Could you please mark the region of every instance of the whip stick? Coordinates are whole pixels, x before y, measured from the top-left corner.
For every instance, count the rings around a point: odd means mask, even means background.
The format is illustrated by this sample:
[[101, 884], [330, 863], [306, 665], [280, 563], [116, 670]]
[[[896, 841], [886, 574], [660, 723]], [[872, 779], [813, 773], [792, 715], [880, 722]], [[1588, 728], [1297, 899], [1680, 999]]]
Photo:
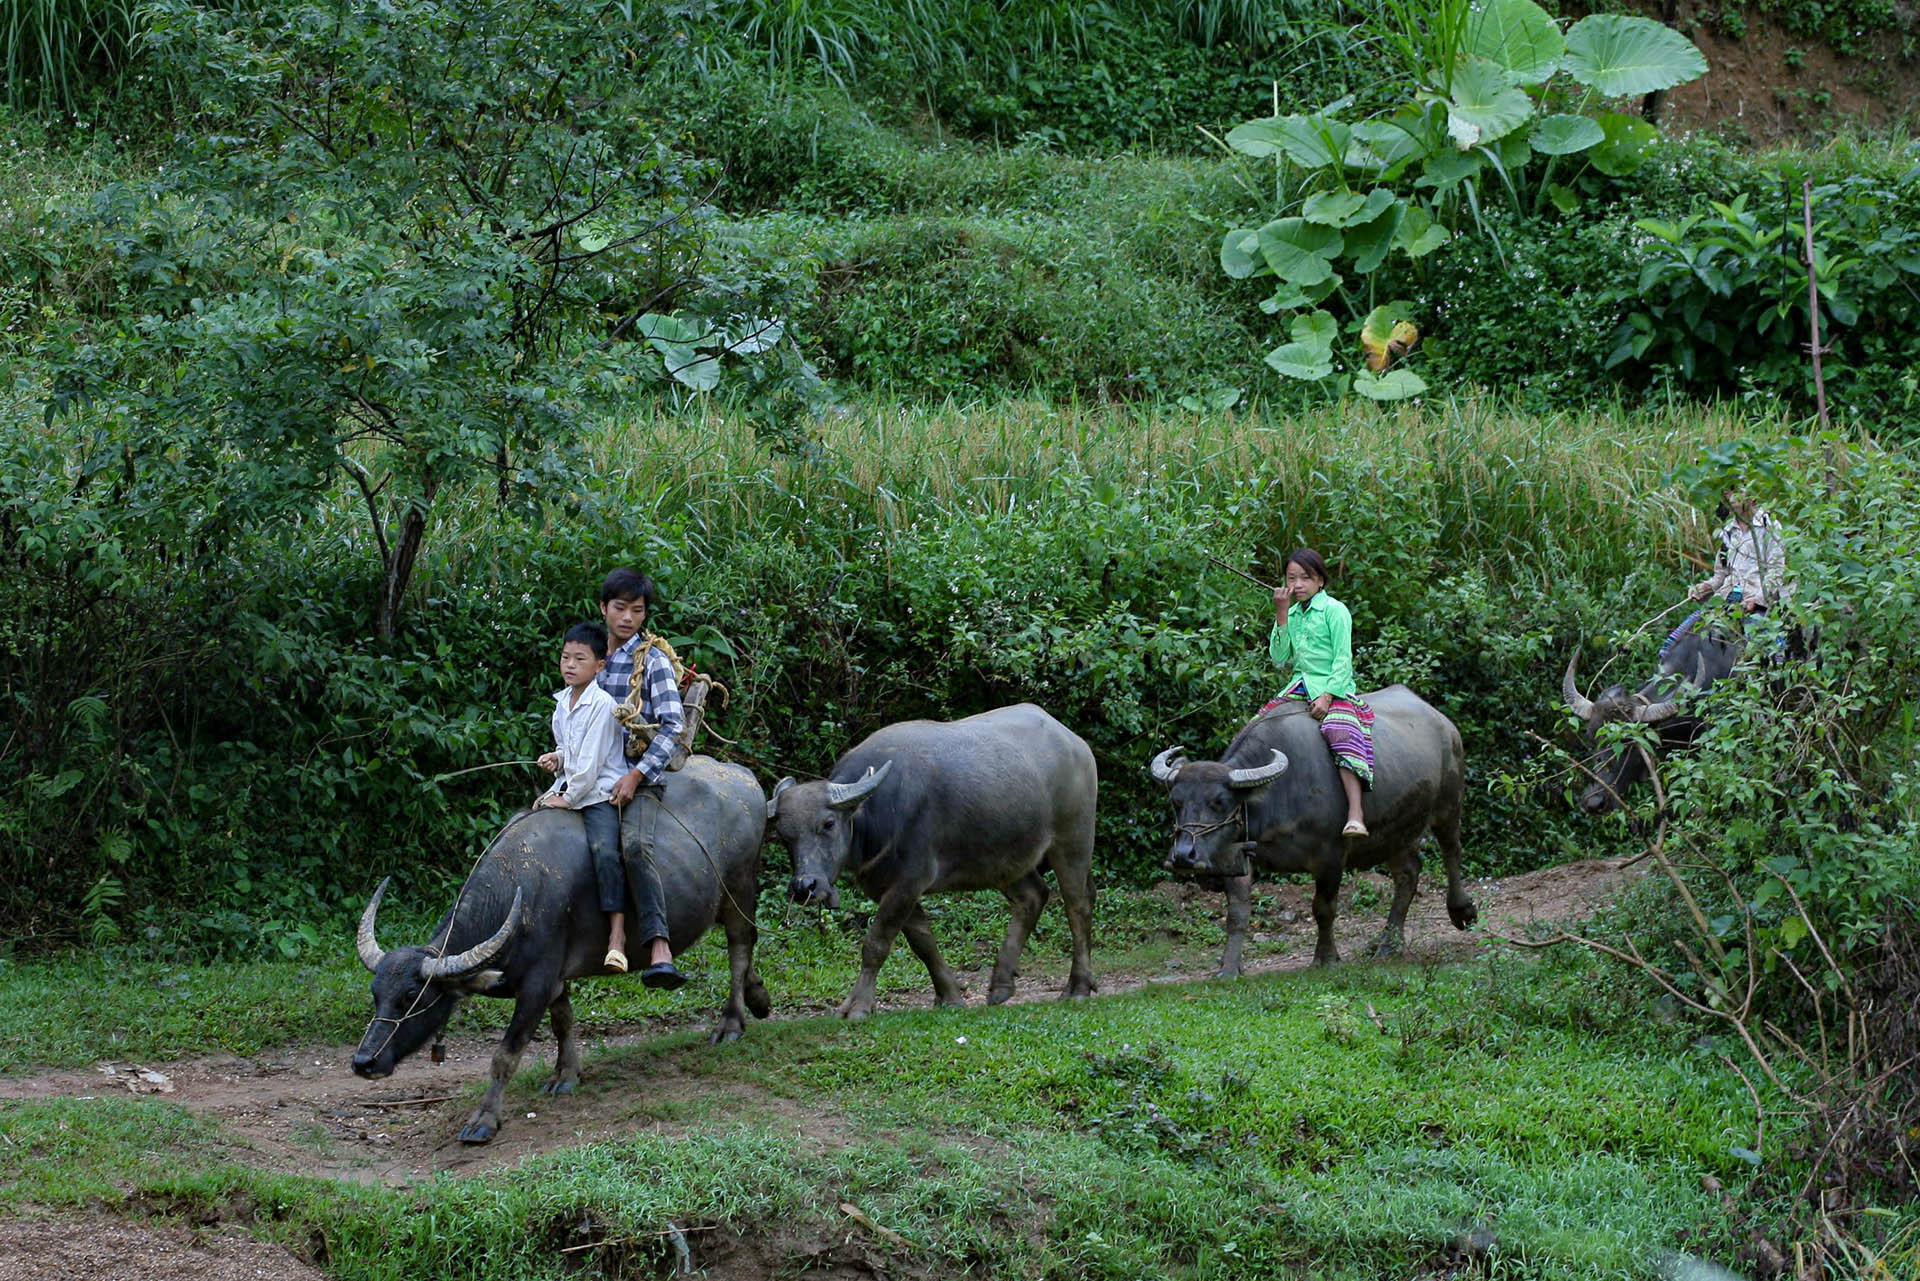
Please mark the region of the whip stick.
[[525, 760], [510, 760], [483, 764], [437, 775], [430, 780], [429, 784], [438, 784], [446, 780], [475, 772], [504, 767], [538, 765], [538, 759], [529, 759]]
[[1272, 586], [1253, 576], [1210, 554], [1202, 552], [1203, 557], [1218, 566], [1270, 592], [1275, 590]]

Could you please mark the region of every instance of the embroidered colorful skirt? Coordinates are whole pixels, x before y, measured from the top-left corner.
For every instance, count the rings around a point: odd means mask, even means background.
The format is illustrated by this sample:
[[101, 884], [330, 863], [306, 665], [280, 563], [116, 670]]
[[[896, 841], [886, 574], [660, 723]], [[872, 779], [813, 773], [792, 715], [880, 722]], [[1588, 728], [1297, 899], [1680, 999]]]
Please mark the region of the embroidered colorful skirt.
[[[1338, 765], [1351, 771], [1368, 791], [1372, 789], [1375, 761], [1373, 734], [1374, 711], [1360, 698], [1349, 700], [1335, 697], [1332, 701], [1326, 715], [1319, 723], [1319, 729]], [[1303, 680], [1297, 682], [1261, 708], [1262, 715], [1290, 700], [1310, 701]]]

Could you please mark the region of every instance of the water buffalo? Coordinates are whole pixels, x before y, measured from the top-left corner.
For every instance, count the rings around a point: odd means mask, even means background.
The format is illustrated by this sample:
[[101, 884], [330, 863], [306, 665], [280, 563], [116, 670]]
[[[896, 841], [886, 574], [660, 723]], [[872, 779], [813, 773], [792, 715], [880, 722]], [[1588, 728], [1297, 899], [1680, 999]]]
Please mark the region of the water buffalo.
[[1086, 743], [1037, 706], [1022, 703], [951, 722], [908, 721], [878, 730], [838, 759], [828, 780], [796, 785], [790, 776], [777, 783], [766, 814], [795, 860], [789, 895], [798, 903], [838, 905], [834, 884], [845, 866], [879, 906], [863, 942], [859, 979], [838, 1013], [861, 1019], [873, 1010], [877, 974], [900, 932], [927, 967], [940, 1005], [964, 1005], [959, 984], [941, 956], [920, 899], [929, 892], [999, 889], [1012, 905], [1011, 921], [990, 980], [988, 1003], [1002, 1003], [1012, 995], [1021, 948], [1049, 897], [1041, 865], [1053, 868], [1073, 935], [1068, 997], [1085, 997], [1095, 989], [1089, 960], [1093, 893], [1090, 882], [1097, 793], [1096, 763]]
[[1373, 954], [1389, 957], [1402, 947], [1404, 919], [1416, 889], [1422, 836], [1431, 830], [1442, 847], [1448, 878], [1447, 912], [1455, 927], [1465, 930], [1477, 920], [1477, 911], [1462, 885], [1459, 829], [1464, 781], [1463, 741], [1451, 721], [1403, 685], [1396, 685], [1365, 695], [1375, 714], [1376, 765], [1374, 787], [1363, 796], [1368, 837], [1345, 838], [1346, 803], [1333, 759], [1304, 705], [1290, 704], [1257, 718], [1237, 733], [1220, 762], [1186, 762], [1181, 748], [1168, 748], [1151, 761], [1152, 776], [1169, 787], [1176, 818], [1174, 841], [1166, 865], [1170, 870], [1224, 877], [1228, 888], [1227, 941], [1219, 976], [1238, 977], [1252, 902], [1248, 855], [1260, 867], [1279, 873], [1309, 872], [1315, 880], [1316, 966], [1339, 961], [1332, 931], [1342, 871], [1385, 866], [1394, 879], [1395, 896]]
[[[465, 1143], [486, 1143], [498, 1130], [503, 1092], [543, 1014], [549, 1013], [558, 1048], [555, 1075], [544, 1087], [549, 1094], [571, 1093], [580, 1078], [580, 1056], [568, 991], [568, 980], [601, 973], [608, 937], [580, 817], [567, 809], [538, 809], [514, 816], [485, 851], [427, 945], [383, 950], [375, 939], [376, 916], [386, 881], [374, 892], [359, 925], [356, 949], [373, 976], [374, 1017], [352, 1059], [353, 1071], [369, 1079], [387, 1077], [400, 1061], [440, 1034], [461, 1000], [471, 994], [515, 998], [515, 1011], [492, 1061], [491, 1085], [458, 1137]], [[664, 806], [655, 827], [655, 860], [663, 887], [672, 946], [676, 954], [688, 948], [718, 920], [726, 932], [731, 972], [728, 1000], [713, 1038], [732, 1040], [744, 1029], [747, 1010], [764, 1019], [770, 1011], [768, 996], [752, 964], [759, 858], [764, 836], [765, 795], [746, 768], [696, 756], [665, 778]]]
[[[1630, 693], [1622, 683], [1611, 686], [1591, 701], [1580, 694], [1576, 682], [1577, 649], [1564, 674], [1562, 692], [1568, 707], [1586, 723], [1590, 736], [1612, 721], [1656, 724], [1660, 747], [1665, 750], [1690, 744], [1703, 724], [1698, 717], [1681, 712], [1681, 697], [1689, 686], [1702, 693], [1732, 672], [1743, 650], [1741, 637], [1711, 630], [1690, 632], [1677, 639], [1662, 660], [1657, 674]], [[1592, 780], [1581, 796], [1581, 806], [1588, 813], [1602, 813], [1620, 807], [1623, 792], [1648, 775], [1645, 758], [1635, 744], [1624, 744], [1610, 750], [1597, 746], [1587, 765]]]

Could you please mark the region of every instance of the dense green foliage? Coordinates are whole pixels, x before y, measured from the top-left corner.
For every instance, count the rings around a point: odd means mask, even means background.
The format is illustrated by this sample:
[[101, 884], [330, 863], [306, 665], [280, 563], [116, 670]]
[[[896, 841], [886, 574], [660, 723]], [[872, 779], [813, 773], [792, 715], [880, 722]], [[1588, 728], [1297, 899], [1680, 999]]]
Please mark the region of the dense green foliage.
[[[250, 921], [317, 921], [348, 912], [377, 876], [396, 871], [434, 885], [456, 873], [525, 784], [497, 771], [435, 786], [439, 773], [536, 754], [554, 635], [588, 613], [600, 572], [629, 559], [659, 574], [669, 593], [662, 624], [735, 690], [719, 729], [773, 773], [820, 771], [854, 738], [904, 715], [958, 715], [1027, 697], [1042, 702], [1094, 743], [1103, 773], [1102, 874], [1127, 880], [1152, 873], [1165, 839], [1163, 808], [1140, 764], [1169, 740], [1218, 745], [1272, 690], [1263, 645], [1270, 604], [1203, 552], [1271, 577], [1284, 550], [1308, 542], [1327, 552], [1359, 623], [1363, 679], [1424, 687], [1467, 732], [1475, 793], [1467, 842], [1479, 869], [1526, 867], [1573, 846], [1572, 820], [1554, 797], [1486, 790], [1528, 753], [1521, 726], [1551, 732], [1553, 686], [1534, 675], [1582, 629], [1653, 613], [1667, 598], [1692, 520], [1659, 475], [1729, 428], [1692, 417], [1613, 429], [1593, 419], [1519, 421], [1482, 410], [1400, 420], [1149, 417], [1014, 406], [991, 418], [875, 410], [852, 416], [812, 461], [773, 458], [738, 419], [651, 420], [601, 440], [577, 496], [523, 518], [485, 487], [450, 501], [416, 574], [418, 595], [395, 644], [373, 640], [351, 489], [303, 525], [216, 548], [183, 543], [140, 485], [72, 484], [88, 457], [125, 457], [112, 440], [69, 442], [22, 426], [14, 480], [34, 519], [12, 526], [11, 651], [43, 657], [13, 670], [23, 719], [9, 817], [9, 914], [26, 933], [72, 929], [77, 918], [166, 927], [170, 947], [252, 946]], [[141, 665], [77, 666], [60, 657], [102, 634]]]
[[[1668, 1024], [1604, 1027], [1594, 1018], [1616, 991], [1592, 965], [1491, 959], [1484, 967], [1372, 967], [1200, 988], [1167, 987], [1079, 1004], [897, 1014], [857, 1026], [822, 1018], [758, 1025], [747, 1040], [711, 1050], [683, 1034], [589, 1055], [587, 1090], [629, 1092], [639, 1110], [637, 1134], [532, 1159], [508, 1171], [393, 1190], [267, 1173], [233, 1163], [215, 1130], [152, 1104], [116, 1101], [13, 1103], [0, 1116], [17, 1146], [0, 1198], [63, 1205], [139, 1198], [203, 1217], [250, 1201], [256, 1230], [313, 1252], [340, 1278], [564, 1276], [568, 1267], [641, 1270], [671, 1257], [663, 1239], [560, 1256], [559, 1249], [688, 1226], [697, 1264], [711, 1260], [735, 1234], [757, 1238], [790, 1260], [849, 1230], [835, 1207], [845, 1200], [916, 1244], [911, 1260], [947, 1273], [1041, 1277], [1221, 1277], [1331, 1266], [1396, 1275], [1454, 1258], [1471, 1232], [1503, 1275], [1530, 1278], [1644, 1277], [1667, 1249], [1727, 1258], [1737, 1242], [1702, 1174], [1763, 1200], [1777, 1191], [1732, 1153], [1748, 1134], [1745, 1093]], [[639, 1084], [668, 1068], [702, 1082], [700, 1100], [651, 1099]], [[509, 1094], [545, 1112], [577, 1102], [538, 1100], [535, 1068]], [[768, 1115], [781, 1102], [818, 1120], [828, 1141], [795, 1132], [792, 1113]]]

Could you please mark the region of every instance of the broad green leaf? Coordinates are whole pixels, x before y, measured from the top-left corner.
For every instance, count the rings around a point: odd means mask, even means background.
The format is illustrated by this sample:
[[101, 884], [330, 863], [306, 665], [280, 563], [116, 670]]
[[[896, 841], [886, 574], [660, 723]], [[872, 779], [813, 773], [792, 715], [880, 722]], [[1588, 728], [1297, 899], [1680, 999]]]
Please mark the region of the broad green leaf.
[[1298, 343], [1288, 343], [1268, 353], [1264, 362], [1277, 372], [1288, 377], [1306, 381], [1317, 381], [1333, 373], [1330, 350], [1321, 346]]
[[1572, 78], [1608, 97], [1638, 96], [1686, 83], [1706, 73], [1709, 64], [1698, 48], [1680, 33], [1652, 19], [1614, 14], [1592, 14], [1574, 25], [1566, 36], [1567, 55], [1562, 65]]
[[1283, 281], [1272, 296], [1261, 301], [1260, 308], [1265, 314], [1272, 315], [1309, 306], [1316, 306], [1332, 294], [1342, 282], [1342, 277], [1337, 273], [1332, 273], [1328, 279], [1306, 287], [1301, 287]]
[[696, 324], [680, 316], [655, 313], [649, 313], [640, 317], [635, 323], [635, 330], [641, 337], [667, 343], [693, 343], [705, 336], [708, 331], [706, 326]]
[[1365, 371], [1355, 371], [1352, 388], [1355, 393], [1372, 400], [1382, 402], [1401, 400], [1425, 393], [1429, 387], [1419, 376], [1407, 368], [1392, 369], [1378, 376]]
[[1532, 161], [1533, 152], [1525, 134], [1517, 131], [1504, 136], [1492, 149], [1501, 167], [1511, 176], [1524, 168]]
[[728, 350], [739, 355], [756, 354], [773, 348], [781, 342], [785, 335], [784, 323], [771, 318], [760, 318], [741, 322], [728, 332], [726, 345]]
[[720, 362], [716, 354], [699, 350], [687, 344], [673, 344], [656, 341], [652, 344], [661, 354], [665, 371], [677, 381], [696, 391], [708, 391], [719, 385], [721, 375]]
[[1336, 227], [1344, 226], [1351, 215], [1359, 210], [1366, 198], [1357, 192], [1343, 191], [1322, 191], [1309, 196], [1303, 203], [1301, 215], [1307, 222]]
[[1391, 199], [1377, 216], [1367, 222], [1349, 226], [1344, 233], [1344, 251], [1351, 257], [1355, 270], [1363, 274], [1372, 272], [1380, 266], [1393, 246], [1403, 214], [1407, 207], [1406, 202], [1396, 198]]
[[1466, 53], [1489, 60], [1508, 71], [1516, 84], [1529, 85], [1544, 83], [1560, 65], [1566, 45], [1552, 17], [1531, 0], [1483, 0], [1468, 20]]
[[[1353, 136], [1358, 140], [1349, 150], [1349, 162], [1352, 167], [1379, 170], [1384, 177], [1392, 177], [1397, 167], [1421, 159], [1446, 146], [1447, 142], [1440, 104], [1430, 104], [1430, 110], [1421, 110], [1411, 105], [1404, 107], [1387, 117], [1360, 122], [1354, 126]], [[1363, 155], [1368, 158], [1364, 164], [1356, 158]]]
[[1341, 253], [1343, 239], [1336, 230], [1322, 225], [1308, 223], [1303, 218], [1291, 217], [1270, 223], [1260, 229], [1258, 235], [1260, 249], [1268, 265], [1279, 278], [1297, 286], [1309, 286], [1329, 280], [1333, 273], [1330, 261]]
[[1283, 153], [1294, 162], [1310, 168], [1338, 167], [1345, 153], [1351, 136], [1349, 127], [1336, 119], [1320, 114], [1263, 118], [1242, 124], [1227, 134], [1226, 141], [1231, 148], [1261, 158]]
[[1296, 317], [1291, 323], [1290, 336], [1295, 343], [1323, 347], [1330, 351], [1338, 335], [1338, 322], [1334, 316], [1322, 309]]
[[1481, 57], [1468, 57], [1463, 59], [1453, 74], [1448, 105], [1448, 135], [1461, 151], [1477, 144], [1491, 143], [1507, 135], [1526, 122], [1533, 112], [1533, 103], [1526, 93], [1515, 86], [1511, 75], [1498, 64]]
[[1658, 137], [1658, 131], [1644, 119], [1619, 113], [1603, 113], [1597, 120], [1603, 131], [1603, 141], [1587, 150], [1587, 158], [1596, 170], [1611, 177], [1625, 177], [1641, 167]]
[[1228, 232], [1223, 239], [1220, 254], [1220, 258], [1224, 273], [1231, 279], [1247, 279], [1266, 267], [1259, 250], [1259, 234], [1257, 229], [1237, 229]]
[[1412, 258], [1420, 258], [1432, 252], [1450, 239], [1450, 233], [1444, 228], [1434, 223], [1429, 213], [1419, 205], [1409, 205], [1396, 232], [1394, 243]]
[[1570, 215], [1578, 210], [1580, 203], [1579, 196], [1571, 189], [1559, 183], [1548, 183], [1546, 192], [1552, 204], [1563, 214]]
[[1605, 132], [1597, 121], [1585, 116], [1569, 114], [1556, 114], [1539, 118], [1532, 128], [1529, 139], [1533, 149], [1543, 154], [1554, 156], [1578, 153], [1594, 146], [1605, 139]]
[[1484, 157], [1478, 152], [1448, 151], [1440, 152], [1429, 158], [1422, 168], [1422, 175], [1413, 185], [1420, 187], [1430, 187], [1443, 191], [1478, 175], [1484, 164]]

